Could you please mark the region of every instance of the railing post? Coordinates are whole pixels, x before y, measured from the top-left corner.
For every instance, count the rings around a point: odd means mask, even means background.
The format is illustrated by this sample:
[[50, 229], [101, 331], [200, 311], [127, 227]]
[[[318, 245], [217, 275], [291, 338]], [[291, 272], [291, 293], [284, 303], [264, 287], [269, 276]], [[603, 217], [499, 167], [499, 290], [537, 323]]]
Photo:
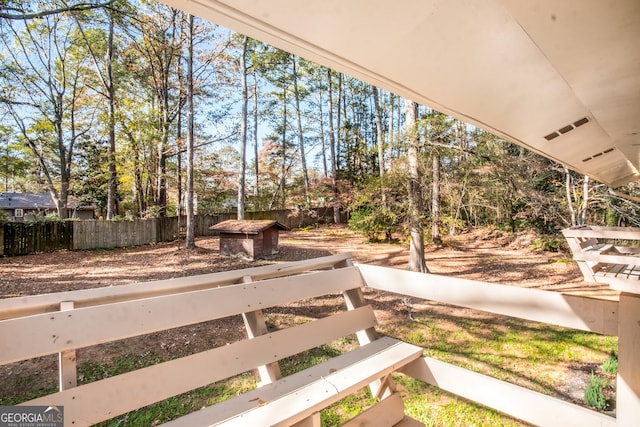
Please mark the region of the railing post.
[[640, 294], [623, 292], [620, 296], [619, 307], [618, 362], [616, 415], [618, 427], [630, 427], [638, 425], [638, 414], [640, 414], [640, 364], [638, 358], [640, 354]]
[[[244, 313], [242, 315], [247, 332], [248, 338], [253, 338], [257, 336], [267, 334], [268, 330], [265, 319], [264, 314], [262, 310], [256, 310], [256, 311]], [[266, 365], [260, 366], [258, 368], [261, 381], [258, 383], [258, 387], [274, 382], [282, 377], [278, 362], [273, 362]], [[245, 276], [242, 280], [243, 283], [249, 283], [253, 281], [250, 276]]]
[[[77, 386], [76, 350], [68, 350], [59, 353], [59, 390], [63, 391]], [[74, 301], [64, 301], [60, 303], [60, 311], [68, 311], [74, 309]]]
[[[389, 375], [384, 378], [377, 380], [369, 385], [371, 393], [374, 398], [386, 398], [396, 391], [396, 387], [394, 381]], [[356, 288], [343, 292], [344, 299], [348, 310], [352, 310], [366, 305], [363, 292], [361, 288]], [[368, 344], [377, 339], [378, 335], [373, 327], [367, 329], [355, 332], [360, 346]], [[353, 266], [351, 259], [347, 259], [337, 264], [334, 268], [341, 268]]]

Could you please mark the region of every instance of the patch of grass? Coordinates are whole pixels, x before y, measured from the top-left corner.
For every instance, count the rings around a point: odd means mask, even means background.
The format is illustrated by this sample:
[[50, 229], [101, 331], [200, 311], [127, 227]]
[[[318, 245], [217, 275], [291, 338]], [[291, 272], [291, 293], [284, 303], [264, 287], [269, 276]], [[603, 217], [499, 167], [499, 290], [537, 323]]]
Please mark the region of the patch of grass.
[[34, 385], [39, 383], [39, 376], [37, 375], [27, 376], [19, 380], [26, 386], [21, 392], [0, 399], [0, 406], [9, 406], [16, 405], [23, 402], [34, 399], [54, 393], [58, 391], [58, 387], [38, 388]]
[[349, 234], [346, 230], [340, 229], [326, 229], [323, 234], [328, 238], [332, 238], [337, 240], [346, 239], [351, 236]]
[[602, 366], [603, 372], [604, 372], [611, 375], [616, 375], [618, 370], [618, 360], [616, 352], [611, 352], [610, 356], [608, 359], [603, 362]]
[[122, 426], [139, 427], [144, 427], [161, 424], [178, 418], [205, 407], [233, 397], [256, 388], [256, 381], [252, 373], [245, 373], [212, 385], [196, 389], [191, 391], [165, 400], [101, 423], [97, 424], [98, 427], [118, 427]]
[[359, 414], [367, 408], [375, 404], [376, 400], [371, 395], [369, 388], [367, 387], [352, 395], [346, 397], [324, 409], [321, 413], [321, 423], [323, 427], [329, 427], [342, 425], [347, 421]]
[[343, 352], [331, 345], [327, 344], [317, 348], [311, 349], [287, 358], [280, 364], [282, 375], [287, 376], [328, 360], [339, 355]]
[[114, 358], [111, 363], [100, 363], [93, 361], [88, 361], [81, 364], [78, 369], [78, 380], [79, 384], [84, 384], [132, 371], [156, 364], [165, 361], [159, 356], [152, 352], [140, 354], [127, 354]]
[[[606, 336], [511, 318], [497, 317], [466, 317], [427, 311], [413, 313], [415, 321], [406, 318], [380, 325], [380, 329], [387, 334], [423, 347], [426, 355], [452, 364], [552, 396], [564, 382], [563, 369], [576, 363], [602, 363], [617, 345], [617, 337]], [[470, 419], [466, 425], [473, 424]], [[439, 420], [445, 425], [445, 420]]]
[[604, 395], [603, 390], [606, 385], [606, 379], [601, 377], [597, 376], [592, 372], [589, 384], [585, 390], [584, 394], [585, 402], [590, 406], [595, 408], [599, 410], [604, 410], [607, 405], [606, 399]]
[[402, 394], [405, 406], [405, 414], [423, 423], [428, 427], [488, 426], [519, 427], [520, 423], [494, 410], [483, 407], [450, 394], [416, 379], [403, 375], [394, 375], [394, 379]]
[[[175, 419], [199, 409], [233, 397], [256, 388], [256, 379], [251, 372], [245, 374], [162, 401], [101, 424], [105, 427], [128, 426], [139, 427], [159, 424]], [[344, 339], [284, 359], [281, 365], [281, 371], [284, 376], [297, 372], [327, 360], [342, 353], [340, 347], [352, 344], [351, 339]], [[361, 412], [365, 408], [375, 403], [366, 389], [357, 394], [347, 397], [325, 409], [320, 415], [324, 426], [337, 426]]]

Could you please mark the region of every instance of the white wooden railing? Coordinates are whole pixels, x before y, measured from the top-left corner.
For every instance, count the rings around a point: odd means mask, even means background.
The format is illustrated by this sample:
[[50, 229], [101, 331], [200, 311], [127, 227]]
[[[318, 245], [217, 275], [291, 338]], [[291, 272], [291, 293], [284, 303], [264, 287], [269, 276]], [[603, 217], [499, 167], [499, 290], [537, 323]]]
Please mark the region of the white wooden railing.
[[[557, 292], [522, 288], [430, 274], [415, 273], [396, 269], [361, 264], [357, 266], [365, 285], [373, 289], [480, 310], [487, 312], [619, 337], [616, 417], [611, 417], [574, 404], [427, 357], [420, 358], [403, 369], [405, 373], [442, 389], [535, 425], [546, 426], [637, 426], [640, 418], [640, 295], [623, 292], [618, 301], [562, 294]], [[333, 268], [348, 261], [348, 255], [337, 255], [314, 260], [235, 271], [124, 286], [0, 300], [0, 324], [3, 319], [27, 318], [47, 313], [166, 295], [185, 293], [245, 282], [247, 277], [257, 280], [288, 276], [311, 269]], [[75, 350], [60, 349], [60, 390], [75, 387]], [[5, 362], [22, 359], [23, 355], [7, 356]], [[8, 339], [15, 330], [10, 328], [3, 332]], [[73, 301], [72, 307], [64, 301]]]
[[369, 265], [358, 265], [367, 286], [380, 290], [480, 310], [487, 312], [608, 335], [619, 336], [616, 418], [487, 376], [466, 370], [426, 356], [403, 369], [405, 373], [447, 391], [535, 425], [546, 426], [621, 426], [628, 427], [640, 425], [640, 322], [640, 295], [622, 293], [619, 301], [562, 294], [557, 292], [508, 286], [429, 274], [411, 272]]

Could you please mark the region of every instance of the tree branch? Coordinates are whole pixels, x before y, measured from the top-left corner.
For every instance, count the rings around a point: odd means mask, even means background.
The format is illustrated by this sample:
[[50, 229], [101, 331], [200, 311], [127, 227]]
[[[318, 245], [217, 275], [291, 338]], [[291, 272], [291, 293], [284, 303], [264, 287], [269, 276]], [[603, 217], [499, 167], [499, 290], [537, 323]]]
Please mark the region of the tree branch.
[[107, 7], [114, 3], [117, 0], [109, 0], [103, 3], [80, 3], [68, 5], [58, 8], [36, 12], [28, 12], [24, 9], [4, 7], [0, 7], [0, 18], [12, 20], [24, 20], [42, 18], [51, 15], [67, 12], [74, 12], [83, 11]]

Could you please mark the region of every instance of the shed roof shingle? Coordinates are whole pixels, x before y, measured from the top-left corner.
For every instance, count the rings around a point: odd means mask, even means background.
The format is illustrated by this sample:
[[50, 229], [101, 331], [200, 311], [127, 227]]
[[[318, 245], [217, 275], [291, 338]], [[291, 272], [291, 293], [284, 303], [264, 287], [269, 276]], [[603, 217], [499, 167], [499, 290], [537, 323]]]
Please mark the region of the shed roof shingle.
[[289, 228], [274, 220], [226, 220], [210, 227], [211, 230], [227, 233], [252, 234], [257, 234], [273, 226], [277, 227], [281, 230], [289, 230]]

